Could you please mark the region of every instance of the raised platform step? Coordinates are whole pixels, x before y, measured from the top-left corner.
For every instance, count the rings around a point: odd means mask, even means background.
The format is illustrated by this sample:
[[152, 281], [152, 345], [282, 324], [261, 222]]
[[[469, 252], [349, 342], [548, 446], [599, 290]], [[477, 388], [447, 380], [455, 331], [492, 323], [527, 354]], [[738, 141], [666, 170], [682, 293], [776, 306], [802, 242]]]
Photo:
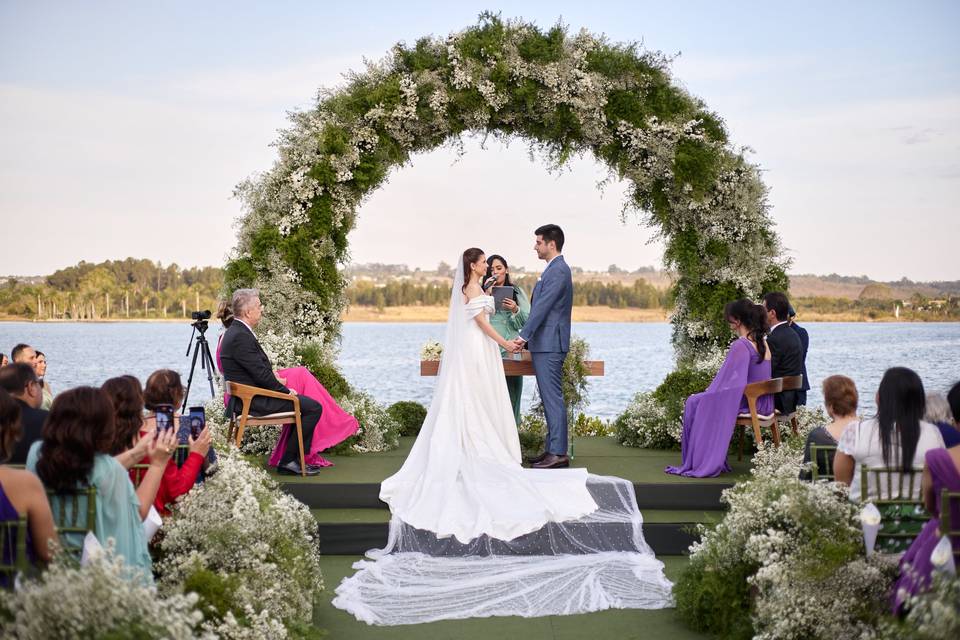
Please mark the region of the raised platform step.
[[[588, 468], [594, 474], [620, 477], [633, 482], [639, 507], [644, 517], [644, 533], [647, 541], [657, 554], [674, 555], [683, 554], [694, 540], [693, 530], [695, 523], [717, 521], [722, 515], [721, 492], [749, 474], [749, 461], [729, 460], [734, 472], [718, 478], [686, 478], [663, 473], [664, 466], [680, 463], [679, 451], [646, 450], [622, 447], [612, 438], [574, 438], [572, 466]], [[415, 439], [402, 437], [399, 449], [384, 453], [329, 457], [335, 466], [324, 469], [319, 475], [307, 478], [275, 475], [284, 490], [311, 508], [317, 521], [322, 554], [362, 554], [368, 549], [382, 547], [386, 541], [389, 512], [378, 496], [381, 481], [399, 470]]]
[[[695, 510], [718, 510], [723, 508], [719, 498], [723, 490], [734, 485], [730, 483], [692, 484], [660, 483], [635, 483], [634, 487], [639, 508], [643, 511], [650, 509]], [[365, 509], [386, 509], [386, 505], [379, 500], [380, 483], [329, 483], [285, 482], [281, 485], [285, 491], [313, 509], [342, 509], [346, 508]]]
[[[382, 509], [311, 509], [318, 524], [321, 553], [325, 555], [360, 555], [371, 549], [385, 546], [388, 533], [389, 511]], [[723, 516], [721, 511], [693, 511], [649, 510], [643, 512], [644, 522], [643, 530], [645, 539], [657, 555], [685, 555], [689, 547], [696, 539], [695, 530], [696, 523], [715, 523]]]

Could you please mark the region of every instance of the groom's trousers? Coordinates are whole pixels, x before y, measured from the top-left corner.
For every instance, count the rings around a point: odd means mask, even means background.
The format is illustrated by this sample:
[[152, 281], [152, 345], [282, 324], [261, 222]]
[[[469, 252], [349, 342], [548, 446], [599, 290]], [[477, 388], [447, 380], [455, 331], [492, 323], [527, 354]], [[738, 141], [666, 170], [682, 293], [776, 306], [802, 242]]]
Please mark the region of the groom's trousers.
[[540, 397], [543, 404], [548, 431], [545, 446], [545, 451], [555, 455], [566, 455], [568, 443], [568, 432], [567, 413], [563, 395], [562, 384], [563, 364], [567, 354], [563, 352], [531, 352]]

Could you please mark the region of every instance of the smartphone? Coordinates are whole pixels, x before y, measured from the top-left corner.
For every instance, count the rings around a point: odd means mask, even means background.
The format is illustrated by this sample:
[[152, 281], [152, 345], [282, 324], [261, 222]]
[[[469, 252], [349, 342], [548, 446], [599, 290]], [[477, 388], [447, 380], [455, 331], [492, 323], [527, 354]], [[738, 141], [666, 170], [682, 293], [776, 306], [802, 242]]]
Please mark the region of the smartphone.
[[195, 406], [189, 408], [189, 412], [187, 418], [190, 427], [190, 431], [193, 438], [196, 439], [205, 427], [205, 412], [203, 406]]
[[161, 405], [156, 407], [155, 413], [156, 417], [157, 433], [173, 428], [174, 424], [173, 415], [174, 417], [174, 409], [172, 405]]

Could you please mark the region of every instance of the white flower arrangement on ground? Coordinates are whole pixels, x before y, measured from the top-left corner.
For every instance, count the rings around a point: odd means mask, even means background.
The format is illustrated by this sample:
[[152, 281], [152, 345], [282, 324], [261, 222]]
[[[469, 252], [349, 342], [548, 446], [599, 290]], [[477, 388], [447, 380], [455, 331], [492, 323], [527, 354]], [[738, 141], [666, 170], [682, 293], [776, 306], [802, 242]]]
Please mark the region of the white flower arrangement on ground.
[[636, 394], [623, 413], [617, 417], [613, 424], [617, 437], [624, 446], [658, 449], [671, 449], [679, 446], [682, 432], [682, 422], [670, 419], [664, 406], [656, 400], [652, 392], [642, 392]]
[[[84, 567], [75, 567], [70, 561], [56, 560], [35, 580], [25, 580], [20, 590], [11, 593], [5, 592], [0, 607], [0, 636], [22, 640], [73, 640], [77, 638], [126, 638], [182, 640], [200, 639], [213, 640], [218, 636], [200, 628], [204, 615], [197, 609], [198, 595], [176, 593], [159, 596], [156, 587], [130, 580], [122, 558], [114, 556], [109, 549]], [[9, 619], [4, 620], [4, 610]]]
[[954, 640], [960, 636], [960, 577], [934, 572], [930, 589], [911, 597], [906, 604], [908, 613], [903, 621], [891, 620], [882, 626], [880, 637], [884, 640]]
[[443, 351], [443, 344], [435, 340], [430, 340], [423, 345], [420, 352], [420, 359], [423, 361], [440, 361]]
[[[847, 486], [830, 482], [803, 482], [798, 479], [806, 433], [825, 422], [819, 410], [801, 412], [799, 435], [786, 434], [779, 448], [763, 442], [753, 460], [752, 478], [722, 493], [730, 511], [715, 528], [699, 527], [701, 539], [691, 547], [691, 573], [680, 580], [678, 603], [684, 615], [698, 611], [703, 629], [723, 634], [725, 629], [712, 627], [702, 619], [716, 614], [716, 610], [740, 606], [749, 609], [753, 636], [762, 640], [855, 637], [872, 637], [888, 606], [886, 598], [897, 566], [879, 556], [864, 558], [858, 508], [849, 501]], [[720, 582], [745, 579], [750, 591], [740, 590], [741, 603], [732, 603], [697, 586], [704, 578]]]
[[192, 490], [175, 505], [173, 515], [164, 526], [165, 534], [161, 542], [162, 560], [157, 564], [162, 592], [173, 594], [185, 589], [199, 591], [208, 618], [203, 628], [221, 637], [252, 637], [259, 633], [272, 637], [286, 637], [278, 632], [286, 625], [310, 623], [314, 598], [323, 588], [315, 521], [307, 507], [279, 489], [265, 472], [252, 466], [233, 449], [221, 455], [218, 473]]
[[399, 445], [401, 425], [389, 415], [385, 407], [376, 402], [369, 394], [361, 391], [356, 391], [341, 402], [342, 408], [357, 418], [359, 425], [359, 431], [348, 440], [353, 451], [360, 453], [384, 451], [394, 449]]

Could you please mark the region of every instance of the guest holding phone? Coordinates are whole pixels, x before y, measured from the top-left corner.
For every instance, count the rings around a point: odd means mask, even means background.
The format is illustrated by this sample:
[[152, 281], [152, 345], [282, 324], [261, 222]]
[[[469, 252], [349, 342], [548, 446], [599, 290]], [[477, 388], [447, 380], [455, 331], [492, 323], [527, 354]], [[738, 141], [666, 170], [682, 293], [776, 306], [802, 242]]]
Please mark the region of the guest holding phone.
[[[512, 283], [510, 279], [508, 262], [501, 256], [494, 254], [487, 258], [488, 268], [486, 282], [490, 282], [490, 287], [513, 287], [513, 294], [504, 299], [490, 319], [491, 324], [500, 336], [509, 341], [517, 338], [529, 315], [531, 306], [529, 299], [522, 288]], [[523, 376], [506, 376], [506, 382], [515, 417], [516, 425], [520, 425], [520, 405], [523, 387]], [[501, 347], [501, 356], [506, 358], [507, 352]]]
[[[187, 435], [188, 455], [179, 467], [177, 461], [172, 458], [167, 464], [154, 504], [161, 516], [168, 516], [170, 512], [167, 506], [186, 493], [195, 485], [211, 447], [211, 437], [206, 426], [195, 438], [192, 434]], [[173, 408], [182, 405], [185, 390], [178, 372], [166, 369], [154, 371], [147, 380], [144, 391], [144, 403], [148, 412], [145, 416], [143, 433], [149, 430], [156, 430], [158, 435], [168, 428], [180, 434], [180, 423], [179, 416], [173, 414]], [[143, 462], [150, 462], [145, 458]]]

